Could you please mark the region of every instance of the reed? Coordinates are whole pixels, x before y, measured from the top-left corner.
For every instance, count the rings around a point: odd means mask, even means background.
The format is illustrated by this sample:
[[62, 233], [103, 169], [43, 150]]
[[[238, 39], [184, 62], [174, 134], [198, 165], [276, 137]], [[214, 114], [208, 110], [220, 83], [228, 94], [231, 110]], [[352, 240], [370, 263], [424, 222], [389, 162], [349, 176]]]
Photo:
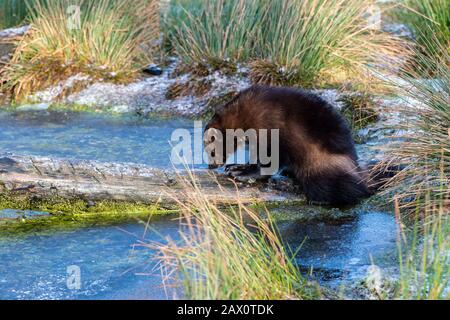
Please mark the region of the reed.
[[185, 298], [197, 300], [238, 299], [250, 300], [305, 299], [317, 295], [299, 274], [287, 251], [279, 239], [269, 213], [266, 219], [261, 218], [257, 212], [241, 201], [238, 190], [236, 193], [236, 205], [224, 208], [213, 201], [203, 192], [193, 173], [189, 172], [188, 176], [179, 176], [179, 183], [183, 196], [175, 198], [182, 211], [182, 223], [186, 232], [180, 232], [181, 242], [175, 242], [169, 239], [167, 244], [152, 243], [150, 247], [159, 251], [158, 258], [166, 275], [175, 276], [181, 282]]
[[[392, 81], [391, 85], [396, 88], [401, 102], [395, 110], [402, 122], [394, 128], [398, 131], [397, 138], [383, 149], [386, 153], [386, 159], [385, 164], [401, 165], [404, 169], [396, 175], [386, 186], [386, 192], [398, 194], [401, 206], [408, 212], [407, 207], [415, 211], [416, 201], [422, 204], [427, 203], [441, 203], [448, 208], [450, 201], [450, 87], [450, 67], [445, 62], [450, 59], [448, 54], [439, 59], [435, 56], [430, 57], [418, 50], [417, 54], [417, 63], [414, 67], [405, 66], [400, 78]], [[424, 79], [419, 77], [426, 70], [431, 70], [435, 77], [434, 79]], [[425, 203], [424, 196], [429, 197]], [[438, 41], [433, 44], [439, 46]]]
[[207, 62], [218, 65], [218, 61], [239, 62], [251, 62], [251, 77], [254, 81], [278, 85], [300, 85], [304, 86], [323, 85], [345, 81], [351, 76], [359, 75], [368, 64], [376, 64], [380, 66], [387, 63], [395, 63], [394, 56], [405, 52], [399, 39], [373, 28], [366, 19], [367, 12], [372, 9], [375, 1], [341, 0], [293, 0], [279, 1], [257, 0], [209, 0], [205, 1], [185, 0], [175, 0], [172, 4], [167, 17], [168, 37], [175, 50], [187, 64]]

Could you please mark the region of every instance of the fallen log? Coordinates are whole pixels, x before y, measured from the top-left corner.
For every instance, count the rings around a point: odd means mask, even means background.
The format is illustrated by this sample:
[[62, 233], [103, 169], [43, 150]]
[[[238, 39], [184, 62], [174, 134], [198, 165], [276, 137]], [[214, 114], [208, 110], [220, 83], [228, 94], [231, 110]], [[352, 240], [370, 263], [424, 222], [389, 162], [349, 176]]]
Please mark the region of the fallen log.
[[[0, 192], [6, 192], [12, 195], [29, 195], [38, 197], [43, 199], [57, 197], [65, 199], [82, 199], [88, 201], [122, 201], [148, 203], [173, 203], [173, 196], [183, 196], [177, 181], [177, 174], [185, 175], [187, 173], [173, 170], [155, 168], [137, 164], [102, 163], [94, 161], [75, 161], [42, 157], [28, 157], [9, 155], [0, 156]], [[232, 203], [236, 201], [236, 189], [238, 185], [240, 200], [244, 202], [277, 202], [291, 200], [300, 200], [299, 196], [272, 188], [266, 183], [260, 183], [256, 181], [236, 182], [224, 175], [216, 174], [206, 170], [195, 170], [193, 172], [202, 190], [213, 200], [219, 203]], [[219, 182], [222, 189], [217, 186]]]

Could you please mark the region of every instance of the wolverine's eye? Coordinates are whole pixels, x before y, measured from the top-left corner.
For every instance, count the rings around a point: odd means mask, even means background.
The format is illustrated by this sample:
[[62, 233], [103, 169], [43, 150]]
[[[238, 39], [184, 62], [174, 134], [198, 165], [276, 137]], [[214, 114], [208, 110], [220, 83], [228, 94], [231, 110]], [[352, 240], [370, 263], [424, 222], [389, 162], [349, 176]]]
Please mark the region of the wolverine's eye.
[[215, 142], [216, 141], [216, 137], [214, 136], [212, 136], [211, 139], [211, 143]]
[[216, 156], [216, 152], [214, 151], [212, 151], [211, 154], [212, 157], [215, 157]]

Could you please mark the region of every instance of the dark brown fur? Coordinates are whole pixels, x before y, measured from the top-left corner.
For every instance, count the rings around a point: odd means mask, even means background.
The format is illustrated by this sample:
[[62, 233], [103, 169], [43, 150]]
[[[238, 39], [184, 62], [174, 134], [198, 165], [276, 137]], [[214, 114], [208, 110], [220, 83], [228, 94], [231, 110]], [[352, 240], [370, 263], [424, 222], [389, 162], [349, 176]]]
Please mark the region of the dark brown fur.
[[337, 205], [345, 205], [357, 203], [371, 194], [366, 183], [367, 179], [358, 164], [358, 159], [351, 133], [346, 121], [333, 107], [316, 95], [300, 90], [285, 88], [276, 88], [260, 86], [253, 86], [241, 93], [217, 112], [207, 126], [206, 130], [213, 128], [218, 129], [223, 132], [227, 129], [241, 129], [245, 131], [249, 129], [280, 129], [280, 165], [284, 172], [293, 176], [298, 182], [309, 200], [314, 202]]

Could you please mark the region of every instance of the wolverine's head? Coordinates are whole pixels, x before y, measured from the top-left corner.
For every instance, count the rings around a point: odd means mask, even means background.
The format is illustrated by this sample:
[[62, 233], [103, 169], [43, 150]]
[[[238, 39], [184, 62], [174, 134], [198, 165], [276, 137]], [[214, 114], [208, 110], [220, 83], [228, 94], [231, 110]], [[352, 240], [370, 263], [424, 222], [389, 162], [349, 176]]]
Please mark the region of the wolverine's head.
[[225, 137], [226, 131], [222, 124], [222, 118], [220, 114], [216, 113], [213, 117], [208, 123], [205, 128], [204, 135], [204, 143], [205, 149], [208, 155], [208, 163], [210, 169], [214, 169], [220, 167], [224, 165], [226, 161], [225, 151]]

